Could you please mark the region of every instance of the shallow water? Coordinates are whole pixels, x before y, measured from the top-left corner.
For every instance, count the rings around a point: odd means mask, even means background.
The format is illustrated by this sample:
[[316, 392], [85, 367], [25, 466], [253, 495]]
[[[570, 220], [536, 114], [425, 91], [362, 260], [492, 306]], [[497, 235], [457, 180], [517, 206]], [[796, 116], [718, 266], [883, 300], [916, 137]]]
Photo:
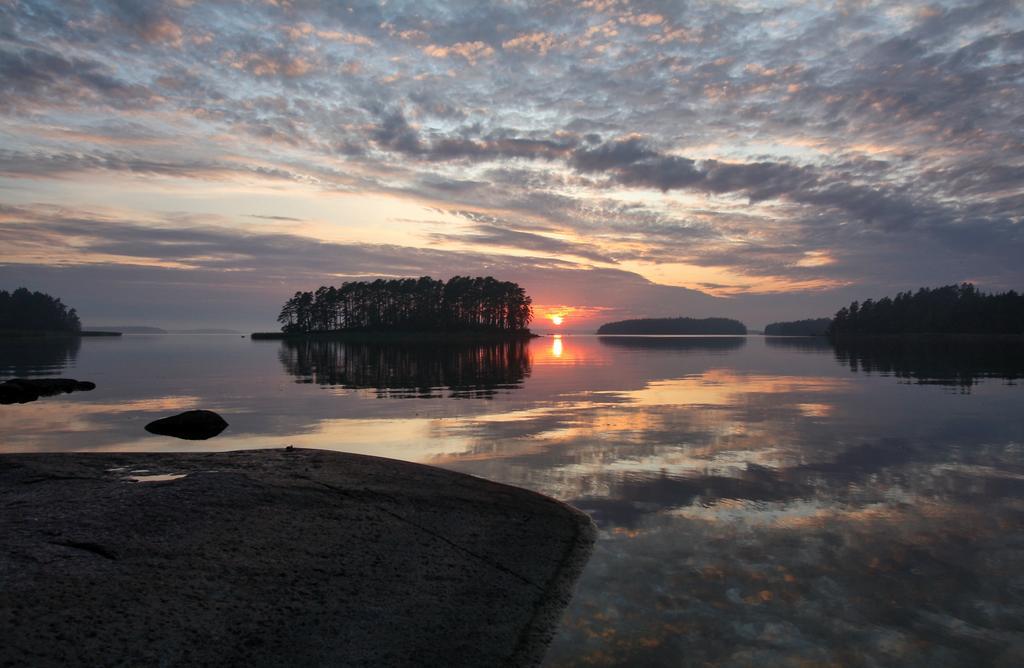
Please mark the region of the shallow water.
[[[599, 542], [547, 659], [551, 665], [595, 664], [686, 665], [720, 664], [969, 665], [1024, 662], [1024, 391], [1024, 355], [1017, 344], [931, 344], [832, 347], [809, 339], [576, 337], [536, 339], [525, 345], [395, 347], [325, 343], [291, 344], [225, 336], [127, 336], [60, 343], [0, 342], [0, 376], [59, 375], [95, 381], [98, 389], [0, 408], [0, 451], [211, 450], [286, 446], [330, 448], [424, 462], [530, 488], [563, 499], [589, 512], [601, 528]], [[192, 408], [215, 409], [231, 426], [209, 441], [181, 441], [144, 432], [147, 421]]]

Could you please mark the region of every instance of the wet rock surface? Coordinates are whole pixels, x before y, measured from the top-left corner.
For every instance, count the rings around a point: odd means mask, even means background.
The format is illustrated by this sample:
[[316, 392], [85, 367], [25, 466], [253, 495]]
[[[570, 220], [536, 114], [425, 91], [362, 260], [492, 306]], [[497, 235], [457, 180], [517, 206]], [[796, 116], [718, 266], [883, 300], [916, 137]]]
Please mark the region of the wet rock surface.
[[544, 496], [448, 471], [391, 460], [322, 451], [297, 449], [193, 454], [61, 454], [0, 456], [0, 661], [0, 665], [530, 665], [539, 663], [591, 549], [595, 530], [586, 515]]
[[90, 381], [79, 381], [75, 379], [61, 378], [44, 378], [30, 379], [14, 378], [0, 384], [0, 404], [28, 403], [43, 397], [78, 391], [89, 391], [95, 389], [96, 385]]
[[228, 426], [227, 422], [215, 412], [207, 410], [191, 410], [172, 416], [155, 420], [145, 426], [146, 431], [159, 435], [164, 435], [189, 440], [205, 440], [218, 435]]

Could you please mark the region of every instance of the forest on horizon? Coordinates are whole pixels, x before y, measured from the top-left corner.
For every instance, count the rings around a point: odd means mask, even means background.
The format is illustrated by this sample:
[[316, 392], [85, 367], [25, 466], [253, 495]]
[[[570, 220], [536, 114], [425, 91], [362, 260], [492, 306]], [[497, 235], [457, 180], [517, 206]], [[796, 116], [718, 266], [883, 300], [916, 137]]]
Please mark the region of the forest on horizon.
[[525, 331], [533, 317], [532, 300], [518, 284], [499, 280], [492, 277], [471, 277], [455, 276], [446, 282], [425, 277], [346, 282], [339, 287], [322, 286], [315, 291], [298, 292], [283, 305], [278, 318], [284, 333], [393, 330], [400, 331], [457, 331], [474, 330]]
[[969, 283], [932, 288], [921, 288], [916, 292], [900, 292], [894, 298], [886, 297], [876, 300], [854, 301], [836, 313], [828, 330], [828, 336], [906, 334], [980, 334], [1017, 335], [1024, 334], [1024, 296], [1013, 291], [993, 294], [985, 293]]

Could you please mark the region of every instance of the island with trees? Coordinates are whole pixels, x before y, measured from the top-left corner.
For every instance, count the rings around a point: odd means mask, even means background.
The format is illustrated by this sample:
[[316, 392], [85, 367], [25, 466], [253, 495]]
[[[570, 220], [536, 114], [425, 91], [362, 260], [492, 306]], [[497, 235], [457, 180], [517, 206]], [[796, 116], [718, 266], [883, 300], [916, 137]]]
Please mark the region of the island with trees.
[[747, 329], [745, 325], [739, 321], [727, 318], [708, 318], [698, 319], [686, 317], [676, 317], [674, 318], [651, 318], [635, 319], [612, 322], [601, 325], [597, 331], [598, 335], [747, 335]]
[[1024, 296], [1013, 291], [989, 295], [969, 283], [933, 288], [921, 288], [915, 292], [901, 292], [893, 298], [887, 297], [877, 300], [855, 301], [837, 312], [828, 330], [828, 336], [833, 339], [855, 336], [953, 335], [966, 336], [1024, 336]]
[[281, 333], [253, 333], [252, 339], [311, 337], [342, 338], [350, 340], [421, 340], [425, 337], [434, 340], [507, 340], [534, 336], [527, 327], [533, 318], [532, 300], [518, 284], [489, 277], [472, 277], [456, 276], [445, 282], [428, 277], [345, 282], [339, 287], [322, 286], [315, 291], [298, 292], [284, 304], [278, 317]]
[[118, 336], [118, 332], [95, 331], [83, 332], [79, 316], [74, 308], [70, 308], [58, 298], [38, 291], [33, 292], [23, 286], [11, 292], [0, 290], [0, 336], [32, 337], [37, 336]]
[[765, 336], [799, 336], [803, 337], [814, 336], [826, 336], [829, 328], [832, 322], [832, 318], [816, 318], [814, 319], [806, 319], [795, 321], [787, 321], [772, 323], [765, 326], [764, 333]]

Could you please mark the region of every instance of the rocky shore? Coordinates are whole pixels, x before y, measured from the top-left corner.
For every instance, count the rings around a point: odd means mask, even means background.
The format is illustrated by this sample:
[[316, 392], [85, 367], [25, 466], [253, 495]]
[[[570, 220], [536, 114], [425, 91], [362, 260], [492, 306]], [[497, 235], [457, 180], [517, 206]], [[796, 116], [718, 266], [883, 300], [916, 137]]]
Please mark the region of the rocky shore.
[[0, 456], [0, 628], [4, 629], [0, 665], [534, 665], [540, 662], [592, 546], [595, 528], [586, 515], [544, 496], [465, 475], [393, 460], [315, 450], [281, 450], [196, 454], [53, 454]]

